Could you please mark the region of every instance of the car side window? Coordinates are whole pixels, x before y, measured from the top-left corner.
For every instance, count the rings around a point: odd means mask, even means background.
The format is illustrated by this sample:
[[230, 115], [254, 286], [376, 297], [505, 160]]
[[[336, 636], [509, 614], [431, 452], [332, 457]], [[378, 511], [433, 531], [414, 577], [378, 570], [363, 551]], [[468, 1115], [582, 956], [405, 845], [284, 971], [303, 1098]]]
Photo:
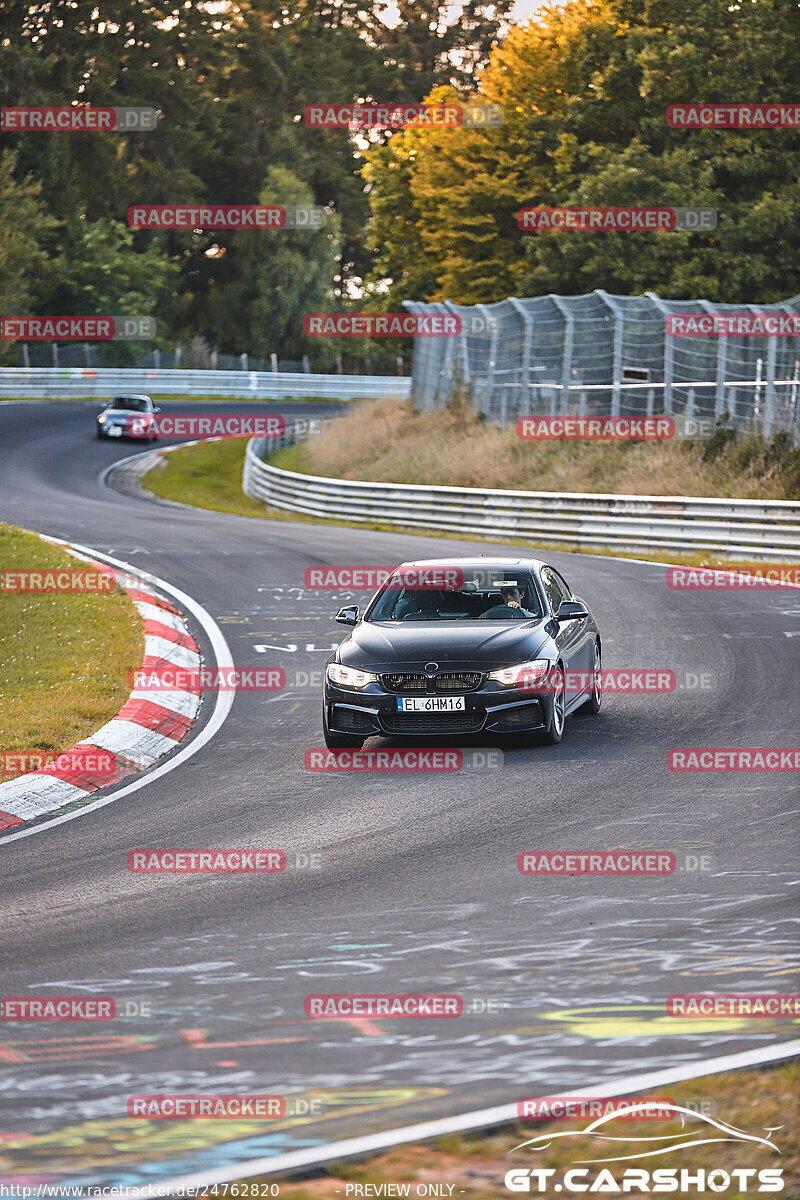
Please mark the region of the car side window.
[[561, 593], [561, 588], [555, 577], [554, 571], [547, 567], [543, 567], [541, 571], [541, 580], [553, 614], [557, 614], [561, 601], [565, 598]]
[[572, 593], [570, 588], [564, 579], [555, 569], [551, 568], [551, 572], [557, 584], [561, 589], [563, 594], [562, 599], [567, 600], [572, 600]]

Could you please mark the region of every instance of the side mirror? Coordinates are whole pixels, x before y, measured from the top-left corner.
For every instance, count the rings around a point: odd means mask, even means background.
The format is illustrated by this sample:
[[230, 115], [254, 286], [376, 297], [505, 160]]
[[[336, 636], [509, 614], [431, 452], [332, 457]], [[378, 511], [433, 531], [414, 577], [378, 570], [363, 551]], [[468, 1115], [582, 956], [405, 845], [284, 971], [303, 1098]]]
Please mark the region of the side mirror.
[[355, 625], [358, 620], [358, 606], [354, 605], [340, 608], [335, 617], [335, 620], [340, 623], [351, 626]]
[[156, 413], [160, 413], [162, 410], [160, 406], [154, 406], [153, 408], [153, 412]]
[[588, 618], [589, 614], [588, 610], [582, 601], [563, 601], [559, 607], [556, 617], [559, 623], [571, 620], [576, 620]]

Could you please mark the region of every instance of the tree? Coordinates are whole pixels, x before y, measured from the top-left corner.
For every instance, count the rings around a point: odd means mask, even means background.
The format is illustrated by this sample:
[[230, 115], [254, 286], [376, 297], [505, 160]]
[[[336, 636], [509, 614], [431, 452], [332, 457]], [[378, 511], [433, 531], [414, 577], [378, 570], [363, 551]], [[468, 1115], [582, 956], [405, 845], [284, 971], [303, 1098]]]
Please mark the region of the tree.
[[[48, 242], [59, 224], [48, 211], [42, 200], [42, 184], [29, 175], [19, 179], [15, 176], [16, 157], [13, 151], [5, 150], [0, 155], [0, 226], [10, 234], [0, 239], [0, 313], [4, 315], [29, 315], [45, 304], [52, 290], [59, 265], [49, 257]], [[0, 341], [0, 363], [17, 363], [17, 349], [12, 343]]]
[[[333, 278], [336, 272], [339, 244], [339, 222], [335, 216], [329, 216], [324, 228], [237, 232], [227, 238], [223, 260], [226, 268], [209, 296], [208, 328], [219, 336], [221, 344], [230, 351], [246, 346], [253, 355], [267, 357], [271, 352], [298, 359], [315, 344], [302, 333], [305, 313], [326, 310], [330, 305]], [[258, 203], [309, 206], [314, 204], [313, 191], [285, 167], [271, 167]]]

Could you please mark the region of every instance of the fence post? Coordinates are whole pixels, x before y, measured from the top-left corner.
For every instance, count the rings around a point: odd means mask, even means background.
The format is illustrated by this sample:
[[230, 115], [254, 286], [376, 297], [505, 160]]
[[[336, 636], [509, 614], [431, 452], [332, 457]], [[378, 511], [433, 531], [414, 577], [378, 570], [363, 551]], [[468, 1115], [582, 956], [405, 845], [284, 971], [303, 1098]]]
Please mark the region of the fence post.
[[242, 371], [248, 371], [248, 357], [247, 353], [243, 353], [240, 357], [240, 363]]
[[27, 342], [22, 342], [22, 358], [24, 367], [29, 368], [30, 366], [29, 348]]
[[647, 291], [643, 294], [651, 301], [664, 319], [663, 368], [664, 379], [662, 409], [665, 415], [672, 415], [673, 411], [674, 341], [672, 335], [667, 333], [666, 319], [670, 311], [668, 306], [655, 292]]
[[175, 369], [179, 369], [181, 365], [182, 350], [180, 345], [176, 345], [175, 350]]
[[52, 359], [53, 367], [57, 368], [59, 364], [58, 359], [58, 346], [57, 342], [52, 342]]
[[[499, 337], [499, 321], [495, 321], [494, 325], [491, 330], [487, 378], [482, 411], [489, 416], [493, 405], [494, 395], [494, 385], [497, 349]], [[488, 329], [493, 319], [485, 304], [474, 305], [483, 314]], [[505, 424], [506, 406], [506, 397], [504, 392], [500, 399], [500, 424]]]
[[623, 314], [617, 301], [611, 297], [602, 289], [594, 289], [596, 293], [611, 311], [614, 322], [612, 378], [612, 397], [611, 416], [619, 416], [621, 400], [621, 378], [624, 325]]
[[[447, 401], [452, 399], [454, 388], [454, 373], [453, 362], [458, 344], [465, 337], [463, 321], [462, 328], [457, 337], [447, 337], [444, 356], [440, 370], [439, 379], [436, 386], [434, 400], [445, 399], [445, 392], [442, 387], [442, 377], [444, 375]], [[457, 316], [454, 306], [451, 301], [444, 301], [444, 306]]]
[[303, 370], [307, 375], [311, 371], [309, 358], [307, 354], [303, 354], [302, 359]]
[[[548, 297], [557, 307], [565, 322], [561, 377], [561, 395], [560, 410], [562, 415], [566, 415], [568, 410], [573, 350], [574, 344], [574, 328], [575, 320], [574, 315], [560, 296], [548, 293]], [[551, 416], [555, 414], [551, 410]]]
[[524, 328], [524, 335], [521, 374], [521, 415], [530, 415], [532, 407], [530, 397], [531, 388], [530, 381], [530, 361], [532, 345], [533, 325], [533, 319], [531, 313], [526, 309], [521, 300], [515, 297], [509, 297], [508, 301], [519, 314], [522, 319]]
[[270, 369], [272, 373], [278, 373], [278, 362], [277, 355], [274, 351], [270, 355]]
[[773, 420], [775, 395], [775, 383], [777, 348], [777, 337], [770, 337], [768, 341], [766, 367], [766, 383], [763, 434], [764, 440], [768, 440], [771, 436]]
[[156, 347], [153, 352], [154, 366], [154, 370], [160, 370], [161, 366], [160, 361], [160, 350]]
[[402, 356], [398, 355], [396, 358], [396, 362], [397, 372], [398, 377], [403, 377], [403, 361]]
[[[725, 410], [725, 382], [728, 338], [725, 334], [718, 336], [717, 343], [716, 378], [714, 419], [719, 420]], [[717, 308], [713, 303], [706, 300], [699, 300], [698, 303], [705, 312], [713, 315], [717, 312]]]
[[210, 367], [213, 371], [218, 369], [218, 353], [216, 349], [213, 349], [210, 353]]

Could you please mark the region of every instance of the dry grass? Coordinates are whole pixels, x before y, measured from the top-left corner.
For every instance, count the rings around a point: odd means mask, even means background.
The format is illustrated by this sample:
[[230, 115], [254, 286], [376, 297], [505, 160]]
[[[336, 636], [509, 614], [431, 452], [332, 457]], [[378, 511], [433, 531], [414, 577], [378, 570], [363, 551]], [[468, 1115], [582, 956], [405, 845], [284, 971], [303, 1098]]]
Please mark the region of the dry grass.
[[[136, 609], [124, 592], [85, 595], [0, 593], [0, 752], [61, 752], [89, 735], [114, 716], [129, 695], [128, 671], [140, 665], [144, 647], [143, 626]], [[28, 532], [0, 523], [0, 569], [80, 568], [84, 566], [71, 555]], [[12, 777], [0, 773], [0, 780]]]
[[[417, 1183], [451, 1184], [453, 1199], [483, 1200], [514, 1195], [503, 1186], [504, 1173], [513, 1167], [550, 1167], [561, 1172], [580, 1161], [630, 1151], [608, 1151], [608, 1144], [586, 1136], [553, 1141], [549, 1149], [537, 1153], [524, 1149], [509, 1153], [517, 1145], [543, 1132], [568, 1129], [567, 1121], [552, 1125], [528, 1121], [496, 1132], [448, 1136], [432, 1142], [403, 1145], [367, 1160], [332, 1165], [326, 1175], [296, 1183], [281, 1181], [280, 1200], [346, 1200], [346, 1184], [394, 1184], [411, 1181], [410, 1197], [415, 1197]], [[751, 1134], [766, 1137], [765, 1129], [779, 1127], [771, 1136], [781, 1155], [762, 1147], [738, 1143], [699, 1146], [673, 1154], [665, 1153], [639, 1163], [611, 1163], [612, 1174], [620, 1177], [626, 1167], [644, 1167], [651, 1171], [661, 1167], [731, 1171], [736, 1168], [784, 1168], [784, 1196], [796, 1198], [800, 1193], [800, 1128], [798, 1102], [800, 1091], [800, 1069], [797, 1061], [771, 1068], [709, 1076], [658, 1091], [676, 1102], [705, 1099], [715, 1102], [717, 1118]], [[615, 1122], [603, 1132], [633, 1137], [680, 1133], [679, 1121]], [[635, 1188], [625, 1194], [632, 1200], [648, 1200], [649, 1194]], [[711, 1128], [690, 1118], [686, 1133]], [[734, 1176], [727, 1194], [740, 1193]], [[749, 1193], [757, 1192], [757, 1185], [751, 1181]], [[603, 1168], [596, 1166], [589, 1170], [597, 1173]], [[361, 1195], [380, 1194], [363, 1190]], [[531, 1194], [538, 1194], [534, 1182]]]
[[[713, 447], [703, 442], [613, 443], [521, 441], [512, 430], [483, 423], [463, 406], [427, 413], [415, 413], [406, 401], [375, 401], [357, 408], [310, 439], [303, 448], [304, 467], [311, 474], [361, 480], [544, 491], [780, 499], [800, 498], [800, 450], [793, 451], [781, 443], [771, 448], [752, 438], [731, 442], [718, 438]], [[281, 454], [273, 461], [283, 466]]]

